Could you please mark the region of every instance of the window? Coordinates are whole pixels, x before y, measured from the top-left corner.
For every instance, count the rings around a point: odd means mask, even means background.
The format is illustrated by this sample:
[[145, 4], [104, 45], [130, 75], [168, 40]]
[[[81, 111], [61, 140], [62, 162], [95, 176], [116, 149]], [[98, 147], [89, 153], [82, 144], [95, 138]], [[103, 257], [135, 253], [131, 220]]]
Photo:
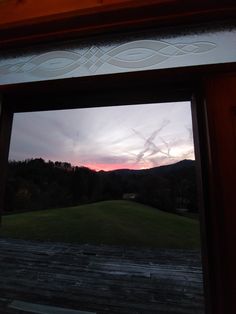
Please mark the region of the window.
[[[195, 166], [190, 102], [135, 105], [26, 113], [16, 113], [14, 118], [10, 156], [9, 175], [6, 198], [7, 215], [3, 217], [1, 236], [9, 239], [2, 242], [2, 252], [10, 247], [18, 262], [12, 265], [11, 273], [20, 272], [17, 281], [19, 288], [17, 294], [17, 302], [9, 304], [11, 308], [26, 309], [30, 302], [33, 308], [47, 304], [56, 307], [72, 304], [70, 308], [88, 311], [114, 312], [118, 306], [123, 313], [127, 310], [147, 312], [164, 310], [171, 314], [174, 308], [179, 314], [183, 311], [203, 313], [203, 293], [200, 248], [200, 235], [196, 188]], [[43, 258], [43, 267], [37, 265], [41, 259], [35, 251], [43, 254], [50, 251], [49, 258]], [[34, 294], [28, 293], [26, 298], [22, 296], [30, 285], [34, 285]], [[42, 286], [48, 293], [42, 302], [37, 301], [43, 297], [40, 291]], [[27, 264], [21, 265], [20, 261], [25, 258], [30, 260], [30, 269]], [[61, 287], [52, 292], [52, 281]], [[30, 279], [32, 264], [36, 278]], [[14, 279], [6, 272], [8, 282]], [[25, 253], [17, 253], [17, 246]], [[8, 298], [10, 292], [5, 292], [4, 296]], [[27, 288], [23, 281], [27, 278]]]
[[[60, 109], [78, 107], [103, 106], [131, 103], [150, 103], [164, 101], [182, 101], [189, 100], [194, 94], [194, 132], [198, 159], [201, 164], [202, 184], [199, 188], [203, 192], [202, 203], [203, 213], [202, 217], [203, 261], [206, 291], [207, 295], [207, 311], [218, 311], [225, 306], [220, 303], [227, 299], [224, 287], [228, 288], [226, 284], [222, 285], [222, 279], [227, 272], [222, 258], [217, 255], [219, 249], [223, 253], [221, 241], [227, 238], [222, 232], [219, 209], [222, 209], [216, 203], [219, 198], [221, 202], [226, 201], [216, 195], [213, 190], [216, 186], [212, 179], [214, 176], [219, 177], [216, 170], [211, 164], [214, 151], [210, 151], [214, 128], [211, 124], [211, 133], [208, 134], [208, 118], [202, 90], [203, 86], [208, 92], [210, 88], [205, 79], [208, 74], [218, 74], [234, 68], [234, 64], [226, 64], [234, 59], [221, 60], [212, 58], [215, 63], [226, 63], [224, 64], [214, 64], [210, 66], [202, 66], [162, 69], [156, 70], [147, 68], [141, 72], [135, 71], [104, 75], [72, 78], [66, 78], [62, 76], [56, 76], [62, 80], [53, 81], [54, 76], [51, 80], [43, 82], [44, 79], [36, 79], [34, 84], [30, 83], [35, 80], [29, 79], [27, 72], [29, 65], [22, 69], [23, 64], [15, 64], [15, 58], [11, 59], [10, 64], [3, 62], [1, 70], [11, 69], [12, 73], [4, 77], [3, 84], [16, 82], [11, 80], [16, 76], [14, 71], [18, 69], [18, 82], [30, 82], [26, 84], [7, 86], [1, 89], [4, 91], [1, 115], [0, 146], [1, 157], [0, 159], [2, 174], [1, 178], [0, 205], [2, 209], [3, 188], [5, 180], [5, 167], [7, 158], [12, 112]], [[211, 208], [215, 204], [218, 210], [215, 216]], [[207, 108], [211, 115], [215, 110]], [[30, 64], [30, 72], [32, 69], [32, 64]], [[227, 47], [225, 41], [223, 46]], [[223, 36], [226, 41], [227, 36]], [[227, 265], [231, 263], [225, 261]]]

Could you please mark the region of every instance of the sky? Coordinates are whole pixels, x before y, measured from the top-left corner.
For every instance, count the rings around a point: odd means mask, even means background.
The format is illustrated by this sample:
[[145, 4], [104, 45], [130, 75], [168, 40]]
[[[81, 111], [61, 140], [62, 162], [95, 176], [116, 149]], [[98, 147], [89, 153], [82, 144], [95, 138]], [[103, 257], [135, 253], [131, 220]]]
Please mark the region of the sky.
[[45, 160], [69, 162], [74, 166], [85, 166], [95, 170], [134, 169], [144, 169], [174, 163], [184, 159], [195, 159], [192, 132], [192, 126], [190, 102], [180, 102], [176, 103], [165, 103], [92, 108], [26, 113], [16, 113], [14, 116], [9, 157], [9, 160], [22, 160], [34, 158], [41, 158]]

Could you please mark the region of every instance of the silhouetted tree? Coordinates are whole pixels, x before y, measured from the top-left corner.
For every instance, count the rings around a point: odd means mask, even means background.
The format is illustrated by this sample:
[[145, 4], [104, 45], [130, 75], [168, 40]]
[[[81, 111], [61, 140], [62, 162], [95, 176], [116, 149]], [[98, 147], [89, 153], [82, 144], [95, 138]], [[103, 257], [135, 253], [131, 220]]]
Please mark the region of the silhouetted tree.
[[9, 164], [9, 174], [7, 184], [5, 203], [5, 207], [7, 211], [23, 210], [32, 210], [71, 206], [84, 203], [115, 199], [121, 199], [125, 193], [132, 193], [136, 195], [136, 201], [144, 203], [166, 211], [172, 211], [180, 207], [185, 207], [192, 211], [197, 211], [197, 203], [195, 171], [195, 166], [194, 162], [185, 161], [172, 165], [144, 170], [137, 171], [127, 170], [110, 171], [108, 172], [103, 171], [97, 172], [85, 167], [73, 167], [70, 163], [58, 161], [54, 162], [50, 161], [46, 162], [41, 158], [36, 158], [23, 161], [11, 161]]

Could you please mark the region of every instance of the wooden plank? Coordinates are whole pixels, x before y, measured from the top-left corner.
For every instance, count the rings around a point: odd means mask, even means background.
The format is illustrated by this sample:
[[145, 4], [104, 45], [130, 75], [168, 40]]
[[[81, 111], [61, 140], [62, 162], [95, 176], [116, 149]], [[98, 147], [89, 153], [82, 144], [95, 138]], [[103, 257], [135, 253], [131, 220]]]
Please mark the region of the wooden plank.
[[214, 308], [212, 313], [235, 313], [236, 277], [235, 267], [236, 261], [236, 253], [235, 249], [236, 235], [235, 229], [236, 213], [236, 196], [235, 192], [236, 182], [236, 162], [235, 119], [235, 114], [234, 110], [236, 102], [236, 72], [232, 72], [224, 75], [208, 75], [205, 81], [205, 105], [207, 113], [207, 118], [209, 137], [210, 167], [208, 171], [209, 183], [210, 188], [208, 191], [209, 204], [207, 212], [207, 224], [209, 225], [208, 236], [208, 252], [210, 259], [210, 266], [209, 271], [211, 276], [212, 302]]
[[147, 1], [143, 0], [90, 0], [86, 1], [66, 0], [53, 0], [49, 1], [45, 0], [37, 1], [33, 0], [15, 1], [0, 1], [0, 43], [3, 50], [4, 47], [11, 47], [15, 48], [20, 46], [24, 47], [25, 43], [32, 45], [33, 42], [58, 40], [67, 38], [77, 38], [80, 36], [85, 36], [120, 30], [125, 30], [150, 26], [160, 26], [183, 25], [203, 22], [225, 21], [227, 19], [234, 19], [236, 15], [236, 6], [235, 1], [229, 0], [222, 2], [214, 2], [210, 0], [151, 0]]
[[0, 239], [0, 266], [2, 271], [0, 277], [0, 286], [1, 296], [7, 300], [17, 299], [26, 302], [40, 303], [48, 305], [65, 307], [87, 311], [95, 311], [99, 313], [130, 313], [141, 313], [180, 314], [203, 313], [203, 298], [202, 277], [200, 255], [198, 251], [179, 250], [126, 248], [106, 246], [82, 245], [59, 243], [45, 243], [18, 240]]
[[85, 311], [73, 310], [66, 308], [53, 307], [51, 306], [42, 305], [34, 303], [24, 302], [16, 300], [13, 300], [8, 306], [8, 308], [19, 310], [32, 313], [45, 314], [97, 314], [94, 312], [89, 312]]

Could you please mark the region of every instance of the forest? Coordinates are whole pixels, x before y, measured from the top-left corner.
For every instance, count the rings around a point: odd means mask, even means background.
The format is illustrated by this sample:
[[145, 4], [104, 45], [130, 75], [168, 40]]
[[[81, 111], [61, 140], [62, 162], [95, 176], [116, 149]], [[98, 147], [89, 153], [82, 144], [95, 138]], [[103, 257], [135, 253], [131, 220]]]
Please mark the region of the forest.
[[46, 161], [41, 158], [35, 158], [22, 161], [10, 161], [8, 167], [8, 176], [5, 200], [5, 212], [28, 211], [71, 206], [90, 203], [107, 200], [131, 199], [137, 202], [152, 206], [163, 211], [173, 212], [179, 208], [183, 208], [187, 209], [191, 212], [197, 212], [196, 172], [195, 165], [195, 161], [189, 160], [184, 160], [174, 164], [142, 170], [134, 170], [124, 169], [109, 171], [97, 171], [84, 167], [72, 166], [70, 163], [58, 161]]

